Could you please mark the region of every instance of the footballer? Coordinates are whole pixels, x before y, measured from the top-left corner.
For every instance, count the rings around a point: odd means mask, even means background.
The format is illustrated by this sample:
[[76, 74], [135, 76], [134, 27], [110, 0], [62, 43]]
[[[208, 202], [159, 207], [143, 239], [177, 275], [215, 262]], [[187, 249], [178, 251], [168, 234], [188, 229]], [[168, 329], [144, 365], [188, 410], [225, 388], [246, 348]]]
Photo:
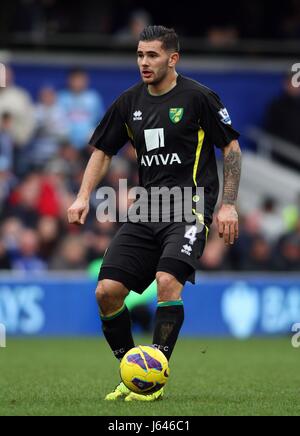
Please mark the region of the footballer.
[[[156, 278], [158, 290], [158, 302], [154, 325], [153, 345], [161, 350], [169, 360], [176, 344], [184, 319], [184, 304], [182, 298], [182, 291], [187, 280], [195, 284], [195, 273], [204, 250], [219, 192], [219, 183], [214, 146], [222, 150], [224, 164], [224, 182], [222, 202], [217, 218], [219, 233], [227, 245], [232, 245], [238, 237], [238, 214], [236, 208], [241, 171], [241, 150], [238, 142], [239, 134], [233, 127], [228, 111], [214, 92], [201, 84], [177, 73], [176, 69], [179, 59], [179, 40], [174, 30], [161, 26], [149, 26], [141, 33], [137, 50], [137, 59], [142, 81], [123, 93], [113, 104], [96, 129], [90, 142], [95, 148], [86, 169], [77, 199], [68, 211], [69, 223], [84, 225], [88, 213], [91, 193], [107, 174], [112, 158], [129, 140], [136, 150], [140, 185], [150, 193], [152, 187], [181, 188], [190, 187], [196, 190], [200, 186], [204, 191], [204, 210], [202, 214], [195, 213], [195, 218], [202, 223], [202, 231], [192, 234], [187, 231], [187, 223], [173, 220], [156, 222], [146, 221], [124, 223], [115, 236], [105, 256], [100, 273], [96, 296], [100, 311], [104, 335], [115, 357], [121, 360], [127, 352], [135, 346], [132, 334], [130, 314], [124, 302], [131, 289], [141, 295]], [[122, 382], [105, 398], [112, 401], [122, 397], [127, 401], [154, 401], [163, 398], [163, 390], [147, 395], [141, 395], [130, 392]], [[194, 193], [192, 201], [196, 203], [200, 200]]]

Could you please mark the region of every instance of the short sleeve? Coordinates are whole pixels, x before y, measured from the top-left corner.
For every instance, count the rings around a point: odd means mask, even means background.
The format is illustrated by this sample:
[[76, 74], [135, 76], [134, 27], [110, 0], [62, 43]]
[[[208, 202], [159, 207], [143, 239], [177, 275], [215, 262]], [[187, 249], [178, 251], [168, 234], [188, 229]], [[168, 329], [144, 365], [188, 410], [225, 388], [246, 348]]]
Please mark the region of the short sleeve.
[[238, 139], [240, 137], [240, 133], [232, 127], [232, 123], [230, 115], [218, 96], [214, 92], [210, 91], [207, 95], [203, 95], [201, 108], [200, 123], [206, 133], [210, 139], [213, 145], [219, 148], [224, 148], [231, 142]]
[[127, 143], [129, 139], [125, 123], [122, 118], [116, 102], [114, 102], [111, 107], [110, 107], [97, 127], [89, 143], [89, 144], [111, 156], [116, 155], [121, 148]]

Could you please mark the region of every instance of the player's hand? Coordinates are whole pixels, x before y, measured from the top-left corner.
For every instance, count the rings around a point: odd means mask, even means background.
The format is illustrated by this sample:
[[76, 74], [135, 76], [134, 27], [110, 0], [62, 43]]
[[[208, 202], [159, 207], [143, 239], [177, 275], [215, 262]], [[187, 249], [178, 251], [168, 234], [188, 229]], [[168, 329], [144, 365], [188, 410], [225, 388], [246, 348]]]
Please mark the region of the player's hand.
[[222, 239], [223, 238], [226, 245], [233, 245], [235, 241], [239, 236], [239, 227], [238, 214], [234, 205], [222, 205], [217, 217], [217, 220], [219, 235]]
[[89, 211], [89, 200], [84, 199], [80, 198], [77, 198], [77, 199], [73, 204], [68, 210], [68, 220], [70, 224], [84, 225]]

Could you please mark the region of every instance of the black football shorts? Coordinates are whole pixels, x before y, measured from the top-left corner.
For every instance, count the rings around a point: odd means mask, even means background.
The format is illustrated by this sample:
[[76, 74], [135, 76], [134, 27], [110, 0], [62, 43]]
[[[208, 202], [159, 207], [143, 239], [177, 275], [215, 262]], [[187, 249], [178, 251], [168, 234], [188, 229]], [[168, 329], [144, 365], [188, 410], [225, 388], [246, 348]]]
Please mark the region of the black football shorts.
[[197, 226], [188, 226], [186, 222], [178, 223], [129, 223], [123, 225], [113, 239], [110, 246], [106, 252], [99, 276], [99, 280], [109, 279], [120, 282], [129, 290], [132, 290], [138, 293], [143, 293], [155, 278], [157, 272], [166, 272], [174, 276], [178, 281], [184, 285], [187, 280], [195, 284], [195, 271], [199, 266], [198, 260], [202, 255], [205, 247], [207, 236], [207, 229], [205, 226], [201, 232], [197, 232]]

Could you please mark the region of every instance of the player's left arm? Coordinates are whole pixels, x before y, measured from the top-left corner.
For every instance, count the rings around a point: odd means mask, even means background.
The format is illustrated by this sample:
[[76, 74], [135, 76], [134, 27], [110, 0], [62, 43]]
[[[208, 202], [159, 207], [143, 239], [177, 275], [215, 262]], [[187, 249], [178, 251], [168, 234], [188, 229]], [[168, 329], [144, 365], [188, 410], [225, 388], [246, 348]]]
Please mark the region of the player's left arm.
[[239, 234], [239, 221], [236, 205], [238, 195], [241, 173], [242, 154], [238, 140], [233, 140], [229, 145], [223, 148], [224, 166], [224, 183], [222, 204], [217, 217], [218, 228], [220, 237], [224, 239], [226, 245], [233, 245]]

